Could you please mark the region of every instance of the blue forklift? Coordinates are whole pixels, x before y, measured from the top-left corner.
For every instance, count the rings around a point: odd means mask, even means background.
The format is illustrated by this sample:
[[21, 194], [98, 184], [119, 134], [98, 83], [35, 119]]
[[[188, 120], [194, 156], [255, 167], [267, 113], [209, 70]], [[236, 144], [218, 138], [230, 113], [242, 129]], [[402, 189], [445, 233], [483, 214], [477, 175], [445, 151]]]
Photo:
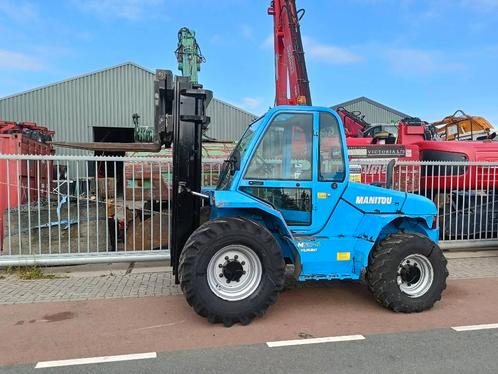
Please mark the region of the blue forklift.
[[223, 323], [226, 327], [238, 323], [245, 325], [264, 313], [275, 302], [290, 268], [295, 279], [301, 282], [323, 280], [364, 280], [376, 300], [385, 307], [396, 312], [420, 312], [431, 308], [441, 297], [448, 276], [447, 262], [438, 244], [437, 209], [431, 200], [421, 196], [374, 186], [350, 182], [345, 135], [340, 117], [330, 108], [311, 106], [277, 106], [248, 126], [230, 156], [225, 162], [216, 189], [206, 191], [201, 189], [203, 133], [209, 124], [206, 108], [213, 94], [185, 77], [174, 77], [170, 71], [157, 70], [155, 81], [155, 126], [160, 144], [173, 147], [173, 183], [171, 245], [171, 261], [174, 273], [187, 301], [198, 314], [212, 323]]

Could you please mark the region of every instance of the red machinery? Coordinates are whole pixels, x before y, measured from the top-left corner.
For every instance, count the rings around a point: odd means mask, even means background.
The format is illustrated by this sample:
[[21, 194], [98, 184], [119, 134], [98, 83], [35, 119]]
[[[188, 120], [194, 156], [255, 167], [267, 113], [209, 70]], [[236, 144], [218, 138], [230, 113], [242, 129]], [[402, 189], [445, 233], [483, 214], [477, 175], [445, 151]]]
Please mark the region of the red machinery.
[[[15, 208], [23, 204], [35, 202], [41, 197], [45, 197], [49, 191], [52, 168], [52, 161], [34, 161], [11, 159], [0, 159], [0, 252], [3, 247], [3, 225], [4, 211], [9, 208]], [[54, 153], [52, 145], [46, 142], [51, 140], [54, 132], [32, 122], [24, 122], [20, 123], [3, 121], [0, 120], [0, 154], [27, 155], [50, 155]]]
[[345, 132], [347, 137], [362, 137], [364, 132], [369, 125], [364, 119], [360, 112], [351, 112], [341, 107], [336, 110], [342, 120], [344, 126]]
[[268, 14], [273, 16], [274, 22], [275, 73], [276, 87], [276, 92], [275, 105], [312, 105], [311, 97], [301, 36], [300, 31], [299, 21], [304, 14], [304, 9], [296, 10], [295, 0], [273, 0], [268, 10]]
[[[431, 140], [424, 122], [405, 119], [399, 122], [397, 137], [394, 137], [390, 134], [378, 134], [381, 136], [370, 138], [347, 138], [348, 151], [350, 158], [362, 160], [395, 159], [402, 161], [438, 161], [443, 163], [437, 166], [407, 167], [403, 176], [399, 178], [404, 189], [423, 192], [448, 191], [455, 189], [483, 189], [498, 185], [498, 175], [494, 168], [486, 166], [445, 166], [444, 163], [453, 162], [498, 162], [498, 143], [490, 141], [439, 141]], [[372, 164], [363, 169], [362, 181], [372, 183], [385, 181], [385, 166]]]
[[39, 125], [33, 122], [24, 122], [2, 121], [0, 119], [0, 134], [22, 134], [30, 138], [40, 142], [45, 143], [52, 140], [53, 134], [54, 136], [54, 131], [49, 130], [45, 127]]
[[[350, 158], [361, 160], [393, 159], [413, 161], [472, 161], [481, 162], [498, 161], [498, 143], [486, 141], [482, 142], [441, 142], [432, 140], [426, 123], [417, 119], [405, 119], [399, 123], [397, 137], [383, 132], [371, 137], [364, 137], [364, 131], [370, 126], [358, 113], [350, 112], [340, 107], [337, 112], [341, 118], [348, 136], [347, 141]], [[299, 21], [305, 10], [297, 10], [295, 0], [273, 0], [268, 10], [268, 14], [272, 15], [274, 20], [274, 41], [275, 57], [276, 105], [297, 104], [311, 105], [311, 96], [299, 25]], [[447, 167], [444, 173], [428, 167], [416, 169], [423, 171], [421, 176], [413, 174], [413, 180], [417, 180], [416, 186], [408, 190], [431, 191], [449, 190], [457, 186], [465, 185], [469, 188], [483, 187], [498, 184], [498, 177], [494, 169], [474, 166], [470, 167]], [[385, 166], [380, 162], [362, 169], [362, 183], [385, 182]], [[405, 179], [404, 184], [411, 182]], [[379, 170], [369, 170], [373, 167]]]

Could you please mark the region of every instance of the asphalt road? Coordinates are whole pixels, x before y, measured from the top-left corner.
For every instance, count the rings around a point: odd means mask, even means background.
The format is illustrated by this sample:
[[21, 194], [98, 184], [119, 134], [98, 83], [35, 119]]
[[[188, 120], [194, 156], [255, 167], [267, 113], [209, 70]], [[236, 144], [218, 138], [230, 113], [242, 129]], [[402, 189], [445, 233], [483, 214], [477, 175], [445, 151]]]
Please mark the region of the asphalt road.
[[[322, 287], [292, 289], [282, 293], [277, 303], [263, 316], [247, 326], [236, 325], [230, 328], [211, 324], [196, 315], [181, 296], [175, 296], [10, 305], [0, 305], [0, 373], [46, 372], [69, 373], [152, 373], [156, 372], [167, 373], [269, 373], [395, 373], [498, 373], [498, 329], [455, 332], [451, 327], [466, 325], [498, 324], [498, 278], [450, 280], [441, 300], [430, 311], [412, 314], [393, 313], [379, 306], [362, 284], [350, 282], [333, 282]], [[153, 358], [142, 360], [75, 366], [73, 361], [67, 366], [55, 369], [33, 369], [46, 361], [77, 360], [101, 356], [118, 356], [153, 352]], [[359, 335], [363, 340], [282, 347], [270, 347], [265, 343], [299, 339], [301, 344], [318, 338]]]
[[321, 373], [342, 373], [346, 374], [369, 373], [387, 374], [392, 373], [453, 373], [498, 373], [498, 329], [458, 332], [448, 329], [440, 329], [430, 331], [406, 333], [367, 335], [364, 340], [271, 348], [262, 344], [246, 346], [180, 351], [160, 354], [154, 359], [39, 369], [35, 369], [33, 365], [24, 365], [0, 368], [0, 373], [66, 373], [70, 374], [83, 373], [183, 373], [238, 373], [242, 374], [255, 373]]

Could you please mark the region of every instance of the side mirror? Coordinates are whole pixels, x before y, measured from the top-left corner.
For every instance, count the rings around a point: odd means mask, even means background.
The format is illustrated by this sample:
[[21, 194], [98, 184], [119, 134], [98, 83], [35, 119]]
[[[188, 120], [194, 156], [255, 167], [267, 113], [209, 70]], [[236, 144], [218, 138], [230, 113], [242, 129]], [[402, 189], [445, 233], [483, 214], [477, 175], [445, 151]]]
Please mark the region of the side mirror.
[[232, 154], [231, 159], [232, 166], [231, 171], [231, 175], [234, 175], [235, 171], [240, 170], [240, 151], [237, 149], [235, 149]]

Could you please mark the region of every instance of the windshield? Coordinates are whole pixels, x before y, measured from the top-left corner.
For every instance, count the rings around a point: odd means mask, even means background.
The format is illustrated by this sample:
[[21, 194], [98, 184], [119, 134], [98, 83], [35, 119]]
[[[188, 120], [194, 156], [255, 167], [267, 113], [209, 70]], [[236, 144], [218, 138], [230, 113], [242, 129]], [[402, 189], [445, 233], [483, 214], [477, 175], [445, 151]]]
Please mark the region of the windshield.
[[248, 127], [240, 139], [238, 143], [232, 152], [228, 160], [225, 160], [220, 176], [219, 182], [217, 188], [219, 190], [228, 190], [231, 185], [235, 169], [235, 165], [240, 162], [243, 158], [248, 148], [254, 134], [260, 124], [261, 124], [263, 117], [261, 117], [248, 126]]

